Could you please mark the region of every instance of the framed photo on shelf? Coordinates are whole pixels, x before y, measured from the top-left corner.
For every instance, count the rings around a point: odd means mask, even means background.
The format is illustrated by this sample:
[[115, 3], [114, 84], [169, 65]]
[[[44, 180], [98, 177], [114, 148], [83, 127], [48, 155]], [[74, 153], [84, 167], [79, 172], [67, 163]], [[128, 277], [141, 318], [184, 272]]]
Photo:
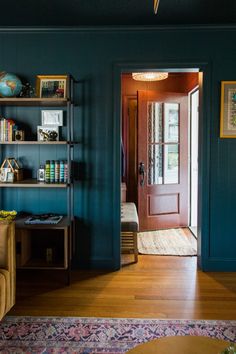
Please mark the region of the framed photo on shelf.
[[43, 126], [47, 125], [62, 126], [63, 124], [63, 111], [61, 110], [42, 110], [41, 113], [41, 123]]
[[40, 141], [45, 141], [43, 142], [50, 141], [59, 141], [59, 127], [50, 125], [52, 126], [47, 125], [49, 126], [37, 126], [37, 140]]
[[7, 178], [8, 174], [9, 173], [11, 172], [11, 168], [1, 168], [0, 171], [0, 182], [7, 182]]
[[10, 171], [11, 172], [7, 172], [7, 175], [6, 182], [13, 183], [15, 179], [15, 177], [14, 172]]
[[68, 83], [69, 79], [68, 75], [37, 75], [36, 78], [36, 93], [37, 97], [42, 98], [67, 98], [68, 96]]
[[221, 84], [221, 100], [220, 123], [220, 137], [223, 138], [236, 138], [236, 81], [222, 81]]

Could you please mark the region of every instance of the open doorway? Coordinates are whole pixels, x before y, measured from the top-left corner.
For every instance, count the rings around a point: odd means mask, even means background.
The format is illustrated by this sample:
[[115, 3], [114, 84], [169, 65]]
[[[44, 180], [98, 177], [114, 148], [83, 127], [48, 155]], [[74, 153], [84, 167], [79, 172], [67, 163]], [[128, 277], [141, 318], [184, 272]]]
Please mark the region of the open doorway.
[[198, 97], [199, 93], [197, 89], [199, 82], [198, 72], [177, 72], [170, 72], [168, 78], [162, 81], [148, 82], [135, 81], [130, 73], [122, 74], [122, 157], [122, 195], [123, 201], [135, 203], [138, 211], [140, 231], [150, 231], [174, 228], [189, 228], [195, 235], [197, 228], [197, 197], [198, 173], [197, 169], [198, 131]]

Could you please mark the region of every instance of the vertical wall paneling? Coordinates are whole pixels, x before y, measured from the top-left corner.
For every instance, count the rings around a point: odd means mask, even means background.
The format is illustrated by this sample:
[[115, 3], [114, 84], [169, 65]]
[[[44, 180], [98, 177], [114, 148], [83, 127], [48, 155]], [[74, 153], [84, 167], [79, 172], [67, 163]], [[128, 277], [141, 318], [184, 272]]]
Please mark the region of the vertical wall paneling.
[[[40, 74], [61, 74], [70, 73], [81, 82], [77, 91], [79, 102], [75, 115], [75, 135], [81, 142], [79, 149], [74, 153], [78, 169], [78, 180], [75, 185], [74, 191], [75, 215], [77, 219], [75, 252], [73, 261], [74, 267], [96, 267], [114, 269], [119, 268], [119, 257], [120, 150], [120, 116], [121, 92], [120, 73], [139, 68], [148, 63], [149, 67], [154, 67], [158, 64], [163, 68], [184, 68], [207, 63], [203, 68], [204, 74], [200, 138], [201, 176], [199, 181], [202, 199], [199, 205], [201, 220], [201, 267], [206, 270], [236, 270], [236, 255], [231, 252], [236, 246], [236, 240], [234, 236], [234, 222], [236, 187], [235, 183], [236, 171], [234, 160], [236, 139], [219, 139], [220, 80], [236, 80], [235, 53], [232, 49], [233, 41], [236, 31], [233, 27], [221, 29], [207, 27], [177, 28], [147, 28], [132, 29], [122, 28], [104, 29], [88, 28], [69, 30], [37, 30], [5, 29], [0, 32], [0, 70], [16, 73], [35, 85], [35, 75]], [[11, 207], [13, 199], [18, 208], [43, 211], [49, 208], [63, 209], [60, 203], [63, 191], [59, 193], [39, 191], [30, 191], [27, 203], [23, 201], [22, 192], [13, 189], [9, 191], [2, 191], [3, 207]], [[28, 152], [21, 147], [11, 150], [22, 159], [27, 153], [29, 167], [36, 171], [38, 165], [47, 155], [42, 146], [39, 153], [32, 149]], [[33, 108], [27, 112], [21, 107], [9, 109], [8, 114], [30, 124], [31, 119], [40, 120], [39, 112]], [[49, 152], [56, 158], [62, 155], [62, 151], [58, 148]], [[11, 152], [3, 147], [0, 154]], [[40, 205], [35, 205], [34, 198], [38, 198]], [[219, 42], [221, 47], [219, 57]]]

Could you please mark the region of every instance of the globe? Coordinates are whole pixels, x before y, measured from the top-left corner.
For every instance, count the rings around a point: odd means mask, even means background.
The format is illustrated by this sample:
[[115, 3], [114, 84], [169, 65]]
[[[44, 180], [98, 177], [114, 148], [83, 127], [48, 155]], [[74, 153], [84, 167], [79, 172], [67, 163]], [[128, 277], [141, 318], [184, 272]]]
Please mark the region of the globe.
[[15, 74], [3, 72], [0, 72], [0, 96], [5, 97], [15, 97], [19, 95], [22, 89], [22, 83], [21, 81]]

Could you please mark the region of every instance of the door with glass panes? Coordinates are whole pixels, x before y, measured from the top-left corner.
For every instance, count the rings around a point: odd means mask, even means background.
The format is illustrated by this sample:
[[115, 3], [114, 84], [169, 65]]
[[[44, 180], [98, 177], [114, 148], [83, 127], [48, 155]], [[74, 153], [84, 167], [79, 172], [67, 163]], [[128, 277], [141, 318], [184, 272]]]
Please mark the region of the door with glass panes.
[[138, 185], [138, 211], [141, 231], [186, 226], [188, 222], [188, 113], [187, 108], [188, 100], [186, 95], [178, 93], [158, 93], [158, 91], [138, 91], [138, 172], [139, 176]]

